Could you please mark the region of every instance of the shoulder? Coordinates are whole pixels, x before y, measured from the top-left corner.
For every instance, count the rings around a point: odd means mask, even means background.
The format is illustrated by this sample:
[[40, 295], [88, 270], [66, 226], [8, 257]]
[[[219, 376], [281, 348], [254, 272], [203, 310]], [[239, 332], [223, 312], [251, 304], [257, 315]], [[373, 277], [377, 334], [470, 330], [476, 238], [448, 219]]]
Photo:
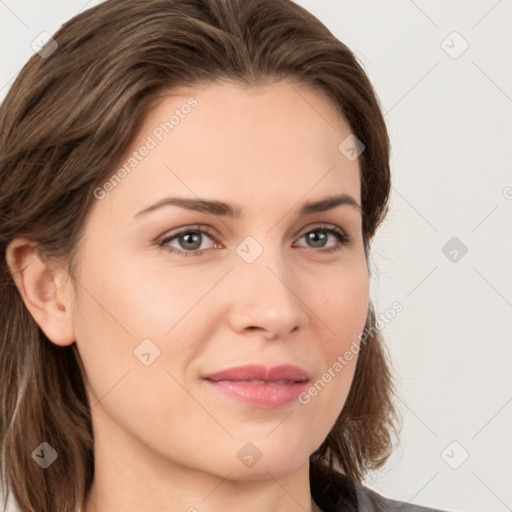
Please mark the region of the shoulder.
[[389, 499], [360, 484], [354, 484], [357, 498], [357, 512], [445, 512], [438, 509], [434, 509], [413, 504], [406, 502]]
[[312, 497], [324, 512], [447, 512], [438, 509], [434, 509], [387, 498], [368, 488], [360, 483], [350, 480], [347, 476], [320, 463], [310, 464], [310, 484]]

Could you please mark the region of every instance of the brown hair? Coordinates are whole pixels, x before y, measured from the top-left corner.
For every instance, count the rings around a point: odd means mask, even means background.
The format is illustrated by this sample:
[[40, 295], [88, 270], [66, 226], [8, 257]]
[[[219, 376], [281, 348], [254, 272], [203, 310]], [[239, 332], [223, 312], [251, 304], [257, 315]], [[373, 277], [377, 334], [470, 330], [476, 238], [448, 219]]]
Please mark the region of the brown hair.
[[[43, 255], [68, 263], [71, 274], [73, 258], [95, 198], [93, 190], [108, 177], [130, 145], [145, 115], [157, 100], [177, 86], [198, 86], [221, 78], [250, 86], [286, 79], [297, 84], [309, 86], [328, 98], [365, 146], [360, 161], [364, 251], [387, 212], [390, 188], [389, 139], [379, 103], [368, 77], [350, 50], [308, 11], [289, 0], [109, 0], [70, 19], [53, 36], [59, 46], [47, 56], [33, 55], [19, 73], [0, 109], [0, 248], [5, 256], [7, 244], [17, 237], [27, 237], [38, 244]], [[0, 429], [2, 484], [6, 504], [10, 488], [22, 512], [51, 512], [72, 510], [83, 501], [95, 475], [91, 415], [84, 384], [85, 371], [75, 343], [63, 348], [49, 341], [25, 307], [3, 256], [0, 262]], [[367, 471], [381, 467], [390, 454], [397, 416], [392, 401], [394, 383], [380, 333], [374, 329], [375, 315], [371, 301], [365, 328], [371, 331], [360, 351], [350, 394], [331, 432], [312, 457], [336, 467], [357, 482]], [[32, 453], [44, 440], [58, 451], [58, 459], [45, 470], [33, 462]]]

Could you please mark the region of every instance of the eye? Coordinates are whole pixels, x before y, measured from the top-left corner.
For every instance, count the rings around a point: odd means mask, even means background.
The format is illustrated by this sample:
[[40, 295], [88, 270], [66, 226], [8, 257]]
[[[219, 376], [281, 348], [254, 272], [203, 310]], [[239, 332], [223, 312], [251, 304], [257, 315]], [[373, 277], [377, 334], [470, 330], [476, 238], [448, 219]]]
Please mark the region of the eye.
[[[206, 227], [202, 229], [198, 226], [195, 227], [191, 227], [177, 232], [163, 239], [159, 244], [164, 247], [172, 253], [176, 253], [183, 256], [194, 256], [203, 254], [202, 250], [199, 250], [202, 244], [202, 237], [206, 236], [214, 240], [217, 244], [218, 242]], [[168, 244], [173, 241], [178, 242], [182, 247], [174, 248]]]
[[[205, 236], [211, 239], [215, 245], [220, 243], [208, 228], [209, 227], [192, 226], [171, 234], [160, 241], [158, 245], [164, 248], [170, 252], [185, 257], [202, 255], [208, 247], [201, 247]], [[315, 252], [328, 253], [340, 250], [351, 242], [350, 237], [335, 225], [321, 225], [307, 231], [302, 234], [298, 239], [305, 238], [307, 242], [314, 245], [307, 247]], [[330, 235], [336, 240], [332, 247], [324, 248]], [[179, 244], [173, 246], [171, 243]]]
[[[312, 248], [321, 248], [318, 252], [325, 253], [329, 253], [340, 250], [351, 242], [351, 240], [349, 236], [336, 226], [332, 225], [323, 224], [307, 231], [299, 238], [305, 238], [308, 243], [314, 244]], [[329, 235], [335, 238], [335, 242], [334, 246], [327, 248], [323, 248], [326, 245]]]

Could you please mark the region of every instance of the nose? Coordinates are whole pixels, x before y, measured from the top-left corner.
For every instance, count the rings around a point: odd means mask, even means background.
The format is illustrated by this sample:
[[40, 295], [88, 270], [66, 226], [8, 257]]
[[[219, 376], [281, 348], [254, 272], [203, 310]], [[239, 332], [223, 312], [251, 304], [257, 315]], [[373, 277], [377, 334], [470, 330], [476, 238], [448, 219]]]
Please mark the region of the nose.
[[308, 316], [305, 310], [307, 301], [301, 296], [305, 290], [289, 262], [285, 262], [285, 255], [278, 249], [273, 251], [266, 250], [252, 264], [240, 259], [231, 273], [230, 287], [231, 285], [230, 323], [232, 328], [239, 333], [249, 332], [256, 336], [263, 336], [269, 339], [285, 338], [295, 331], [306, 326], [308, 322]]

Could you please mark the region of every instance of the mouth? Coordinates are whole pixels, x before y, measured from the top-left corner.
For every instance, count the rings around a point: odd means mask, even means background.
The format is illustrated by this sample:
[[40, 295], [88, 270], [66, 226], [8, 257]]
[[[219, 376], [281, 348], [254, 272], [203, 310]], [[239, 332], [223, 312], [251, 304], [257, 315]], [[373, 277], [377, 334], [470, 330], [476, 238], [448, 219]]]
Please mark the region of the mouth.
[[261, 365], [248, 365], [248, 366], [233, 368], [212, 374], [203, 378], [206, 384], [212, 389], [237, 400], [256, 407], [265, 408], [274, 408], [283, 406], [295, 401], [300, 393], [305, 390], [310, 380], [308, 375], [302, 368], [292, 365], [283, 365], [269, 368]]

